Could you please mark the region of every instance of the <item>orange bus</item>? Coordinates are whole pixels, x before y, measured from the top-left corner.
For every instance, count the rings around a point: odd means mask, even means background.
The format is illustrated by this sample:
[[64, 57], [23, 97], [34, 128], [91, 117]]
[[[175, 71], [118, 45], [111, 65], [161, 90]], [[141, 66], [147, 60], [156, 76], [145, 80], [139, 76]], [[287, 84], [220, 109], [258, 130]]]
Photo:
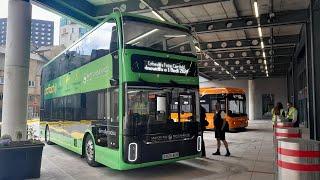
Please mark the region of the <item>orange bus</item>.
[[242, 128], [248, 127], [248, 117], [246, 113], [246, 98], [244, 89], [238, 88], [225, 87], [223, 88], [200, 88], [200, 103], [206, 110], [206, 119], [209, 123], [206, 129], [214, 129], [213, 118], [214, 120], [215, 107], [215, 103], [219, 103], [222, 111], [221, 116], [228, 122], [229, 128], [232, 131]]

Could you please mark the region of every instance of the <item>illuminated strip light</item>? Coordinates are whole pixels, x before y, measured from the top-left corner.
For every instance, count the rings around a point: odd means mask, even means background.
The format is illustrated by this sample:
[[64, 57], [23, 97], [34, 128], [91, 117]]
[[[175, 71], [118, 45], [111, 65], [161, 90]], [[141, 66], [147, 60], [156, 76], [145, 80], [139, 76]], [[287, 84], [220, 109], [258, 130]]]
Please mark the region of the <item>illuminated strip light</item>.
[[268, 66], [267, 67], [266, 55], [264, 49], [265, 45], [264, 47], [264, 43], [262, 39], [263, 37], [262, 30], [260, 24], [259, 17], [259, 13], [257, 0], [254, 1], [254, 6], [255, 16], [258, 20], [258, 32], [259, 36], [261, 39], [261, 48], [263, 52], [264, 64], [265, 64], [266, 76], [269, 77]]
[[220, 66], [220, 64], [216, 62], [213, 63], [217, 66]]
[[265, 42], [261, 41], [261, 48], [264, 49], [265, 45], [264, 47], [264, 43]]
[[140, 0], [140, 2], [141, 2], [150, 9], [153, 14], [160, 20], [163, 21], [167, 21], [162, 17], [161, 16], [158, 12], [154, 11], [154, 9], [147, 3], [143, 0]]
[[132, 40], [127, 43], [128, 44], [132, 44], [140, 40], [141, 39], [142, 39], [154, 33], [160, 29], [154, 29], [150, 31]]
[[197, 51], [197, 52], [201, 52], [201, 49], [197, 46], [195, 46], [195, 47]]
[[258, 5], [257, 1], [254, 2], [254, 6], [255, 14], [256, 18], [259, 18], [259, 14]]
[[262, 38], [262, 30], [260, 26], [258, 28], [259, 37]]
[[228, 71], [225, 72], [228, 74], [230, 74], [230, 72]]

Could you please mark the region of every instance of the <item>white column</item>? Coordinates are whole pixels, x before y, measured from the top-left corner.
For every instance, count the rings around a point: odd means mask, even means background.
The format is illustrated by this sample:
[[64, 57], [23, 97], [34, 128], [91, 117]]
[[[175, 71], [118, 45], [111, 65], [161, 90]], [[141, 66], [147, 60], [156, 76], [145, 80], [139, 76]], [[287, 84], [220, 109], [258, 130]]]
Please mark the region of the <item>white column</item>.
[[27, 130], [26, 129], [27, 107], [28, 83], [29, 70], [30, 48], [31, 20], [31, 5], [29, 0], [9, 0], [8, 7], [7, 33], [4, 75], [3, 105], [2, 122], [2, 135], [6, 134], [10, 135], [16, 141], [18, 131], [22, 133], [22, 140], [26, 139]]
[[249, 104], [249, 120], [255, 120], [255, 114], [254, 116], [255, 112], [255, 84], [254, 80], [248, 80], [248, 88]]

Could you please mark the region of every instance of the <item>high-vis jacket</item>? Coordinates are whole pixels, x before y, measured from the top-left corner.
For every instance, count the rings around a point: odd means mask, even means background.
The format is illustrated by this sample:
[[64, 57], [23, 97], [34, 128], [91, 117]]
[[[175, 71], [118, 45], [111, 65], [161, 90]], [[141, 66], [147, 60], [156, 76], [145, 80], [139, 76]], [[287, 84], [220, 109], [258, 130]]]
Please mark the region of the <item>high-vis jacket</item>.
[[296, 108], [294, 107], [290, 107], [292, 108], [289, 108], [287, 115], [287, 119], [292, 120], [293, 123], [297, 121], [298, 116], [298, 112]]
[[274, 109], [274, 107], [271, 111], [272, 115], [272, 123], [274, 124], [276, 122], [283, 122], [285, 119], [285, 113], [284, 109], [280, 109], [280, 115], [276, 115]]

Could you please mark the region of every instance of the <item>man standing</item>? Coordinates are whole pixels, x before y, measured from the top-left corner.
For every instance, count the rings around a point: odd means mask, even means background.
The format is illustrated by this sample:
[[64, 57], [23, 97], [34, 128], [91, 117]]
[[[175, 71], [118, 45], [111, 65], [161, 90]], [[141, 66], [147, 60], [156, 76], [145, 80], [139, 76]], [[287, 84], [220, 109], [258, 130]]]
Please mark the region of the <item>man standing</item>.
[[288, 102], [287, 105], [288, 108], [287, 117], [288, 120], [293, 123], [293, 127], [299, 127], [298, 112], [296, 108], [295, 108], [291, 102]]
[[220, 155], [220, 151], [221, 141], [222, 141], [226, 149], [227, 153], [226, 152], [225, 156], [230, 156], [230, 152], [228, 148], [228, 144], [226, 140], [225, 139], [225, 133], [226, 129], [225, 128], [227, 125], [224, 119], [221, 118], [221, 113], [220, 104], [218, 103], [215, 105], [216, 111], [214, 118], [215, 136], [215, 137], [217, 141], [217, 151], [211, 155]]
[[206, 129], [206, 126], [209, 124], [207, 120], [206, 119], [206, 109], [202, 106], [200, 106], [200, 123], [202, 134], [202, 148], [201, 146], [202, 150], [202, 157], [205, 157], [206, 156], [205, 145], [204, 140], [203, 133]]

